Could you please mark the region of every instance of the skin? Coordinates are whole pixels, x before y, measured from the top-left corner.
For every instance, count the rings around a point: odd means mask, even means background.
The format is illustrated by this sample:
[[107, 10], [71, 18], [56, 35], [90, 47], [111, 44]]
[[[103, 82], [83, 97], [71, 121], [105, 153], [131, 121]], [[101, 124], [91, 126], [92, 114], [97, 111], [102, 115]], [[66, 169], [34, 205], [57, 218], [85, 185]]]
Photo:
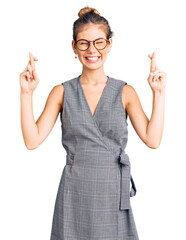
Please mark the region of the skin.
[[126, 99], [125, 107], [128, 114], [131, 122], [135, 130], [140, 138], [147, 146], [151, 148], [155, 148], [159, 147], [162, 138], [164, 122], [164, 118], [165, 96], [165, 89], [167, 80], [166, 78], [167, 74], [158, 68], [156, 61], [156, 52], [153, 52], [153, 54], [148, 56], [151, 60], [150, 68], [150, 72], [149, 76], [147, 80], [152, 90], [153, 97], [152, 112], [150, 120], [147, 117], [142, 107], [138, 96], [134, 88], [130, 85], [126, 85], [123, 90], [122, 97], [123, 103]]
[[[109, 43], [105, 49], [101, 50], [97, 50], [94, 46], [92, 42], [91, 43], [89, 48], [85, 51], [81, 51], [77, 48], [75, 47], [75, 43], [73, 39], [72, 43], [72, 47], [74, 51], [75, 54], [78, 54], [79, 59], [82, 64], [82, 73], [80, 79], [81, 84], [83, 88], [85, 95], [91, 111], [93, 116], [94, 114], [99, 100], [107, 81], [107, 76], [104, 72], [104, 64], [106, 60], [108, 52], [111, 50], [112, 46], [112, 40], [110, 37], [109, 42]], [[105, 38], [106, 40], [106, 33], [104, 28], [103, 25], [97, 25], [90, 23], [80, 28], [77, 35], [77, 40], [81, 39], [94, 40], [98, 38]], [[98, 63], [88, 63], [86, 59], [84, 58], [88, 56], [100, 56], [100, 59]]]
[[[37, 86], [39, 81], [35, 68], [35, 62], [38, 60], [29, 52], [29, 61], [24, 71], [19, 75], [21, 92], [20, 94], [21, 106], [21, 124], [24, 141], [27, 149], [31, 150], [36, 148], [44, 141], [51, 131], [57, 119], [59, 113], [63, 110], [64, 90], [64, 86], [60, 84], [55, 86], [49, 94], [43, 111], [37, 121], [34, 120], [32, 99], [33, 93]], [[122, 97], [123, 105], [137, 134], [146, 145], [151, 148], [157, 148], [160, 144], [162, 136], [164, 120], [164, 107], [165, 97], [166, 73], [158, 68], [156, 62], [156, 54], [154, 51], [153, 54], [148, 56], [151, 60], [150, 73], [147, 80], [153, 93], [153, 104], [151, 118], [149, 120], [144, 112], [137, 94], [134, 88], [130, 85], [126, 85], [123, 88]], [[74, 53], [78, 54], [78, 58], [82, 64], [82, 73], [80, 79], [87, 101], [93, 115], [95, 112], [96, 107], [107, 81], [107, 76], [104, 72], [104, 65], [108, 53], [112, 47], [112, 39], [110, 38], [110, 42], [104, 50], [97, 50], [91, 41], [89, 49], [85, 51], [81, 51], [75, 48], [74, 41], [72, 41], [72, 46]], [[88, 24], [78, 30], [77, 39], [78, 40], [82, 38], [89, 40], [94, 40], [100, 37], [106, 38], [106, 32], [103, 25], [92, 24]], [[102, 56], [98, 63], [89, 63], [85, 60], [84, 56]]]

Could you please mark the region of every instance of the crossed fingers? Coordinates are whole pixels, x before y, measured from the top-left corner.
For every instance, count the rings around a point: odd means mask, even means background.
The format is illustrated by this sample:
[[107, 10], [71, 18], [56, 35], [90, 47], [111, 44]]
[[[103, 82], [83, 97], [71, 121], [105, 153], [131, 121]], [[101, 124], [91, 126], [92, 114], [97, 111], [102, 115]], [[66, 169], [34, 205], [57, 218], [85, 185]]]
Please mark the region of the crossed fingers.
[[34, 78], [33, 74], [35, 74], [35, 64], [34, 60], [37, 61], [38, 59], [37, 58], [33, 56], [31, 52], [29, 52], [29, 58], [30, 58], [28, 63], [24, 71], [25, 73], [27, 70], [27, 73], [28, 71], [31, 77], [32, 80]]
[[156, 61], [156, 52], [154, 51], [151, 56], [149, 53], [148, 56], [151, 60], [150, 69], [149, 79], [150, 81], [152, 80], [154, 82], [159, 79], [161, 82], [162, 78], [166, 77], [166, 73], [162, 70], [158, 68]]
[[148, 55], [151, 60], [150, 71], [151, 72], [152, 72], [156, 71], [158, 67], [157, 68], [156, 57], [156, 52], [154, 51], [151, 56], [149, 53]]

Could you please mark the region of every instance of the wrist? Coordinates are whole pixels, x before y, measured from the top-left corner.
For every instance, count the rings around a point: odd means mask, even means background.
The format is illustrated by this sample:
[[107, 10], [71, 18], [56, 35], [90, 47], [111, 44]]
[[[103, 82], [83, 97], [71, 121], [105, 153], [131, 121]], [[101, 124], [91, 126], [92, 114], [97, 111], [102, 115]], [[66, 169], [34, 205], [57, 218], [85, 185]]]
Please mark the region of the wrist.
[[24, 96], [28, 97], [26, 96], [31, 97], [33, 94], [33, 92], [22, 91], [21, 89], [20, 95], [24, 97]]
[[160, 95], [164, 95], [165, 93], [165, 89], [160, 91], [159, 90], [155, 90], [155, 92], [153, 89], [152, 93], [153, 91], [153, 95], [158, 95], [156, 96]]

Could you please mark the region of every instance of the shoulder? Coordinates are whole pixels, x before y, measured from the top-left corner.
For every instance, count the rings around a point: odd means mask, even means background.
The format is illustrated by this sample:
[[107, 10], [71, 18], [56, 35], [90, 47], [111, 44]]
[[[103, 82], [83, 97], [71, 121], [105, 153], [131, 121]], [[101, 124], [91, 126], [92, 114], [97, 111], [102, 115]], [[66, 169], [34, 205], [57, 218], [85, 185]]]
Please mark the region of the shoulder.
[[57, 84], [59, 85], [55, 85], [52, 89], [51, 92], [55, 95], [57, 96], [62, 95], [63, 95], [64, 91], [64, 86], [61, 84]]
[[132, 97], [134, 95], [135, 95], [136, 92], [133, 86], [130, 85], [125, 81], [121, 79], [117, 79], [112, 77], [113, 86], [117, 88], [116, 89], [120, 88], [118, 89], [122, 88], [122, 92], [123, 98], [125, 95], [125, 98]]
[[130, 98], [136, 94], [136, 92], [133, 86], [129, 85], [130, 84], [125, 84], [123, 88], [122, 95], [125, 95], [125, 97], [129, 97]]
[[55, 85], [52, 89], [49, 96], [57, 103], [61, 105], [63, 102], [64, 90], [64, 86], [61, 84], [57, 84], [59, 85]]
[[65, 81], [60, 84], [57, 85], [53, 87], [52, 91], [54, 95], [55, 95], [61, 99], [61, 97], [63, 97], [65, 89], [67, 89], [71, 87], [75, 87], [77, 85], [77, 81], [78, 77], [75, 77], [71, 79]]
[[76, 82], [77, 84], [77, 77], [74, 78], [66, 81], [65, 81], [60, 84], [56, 85], [52, 88], [51, 93], [54, 97], [55, 95], [55, 98], [60, 100], [60, 103], [63, 99], [65, 89], [68, 89], [70, 87], [75, 87], [77, 86]]
[[138, 96], [136, 91], [134, 87], [128, 84], [125, 84], [122, 91], [122, 99], [126, 110], [127, 105], [131, 104], [131, 103], [136, 101], [137, 98], [138, 100]]

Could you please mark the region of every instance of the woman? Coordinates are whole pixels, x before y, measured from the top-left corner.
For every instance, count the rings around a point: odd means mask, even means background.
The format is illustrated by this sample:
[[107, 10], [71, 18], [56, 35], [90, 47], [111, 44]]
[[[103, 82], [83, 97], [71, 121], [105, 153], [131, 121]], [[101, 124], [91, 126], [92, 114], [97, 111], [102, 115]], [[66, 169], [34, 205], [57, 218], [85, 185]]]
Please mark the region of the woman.
[[[38, 84], [39, 80], [35, 70], [35, 57], [29, 52], [30, 59], [26, 68], [20, 75], [21, 97], [21, 123], [23, 136], [25, 144], [28, 149], [35, 149], [46, 139], [53, 127], [59, 113], [61, 118], [62, 126], [62, 143], [67, 152], [66, 160], [58, 190], [54, 211], [51, 235], [51, 240], [60, 240], [107, 239], [112, 240], [139, 239], [129, 198], [136, 194], [136, 188], [130, 170], [130, 162], [129, 157], [125, 152], [128, 137], [127, 122], [128, 114], [133, 126], [141, 140], [150, 148], [158, 148], [162, 137], [164, 118], [164, 109], [166, 78], [166, 73], [156, 67], [155, 52], [148, 56], [151, 60], [151, 67], [148, 81], [153, 93], [153, 107], [150, 121], [142, 109], [139, 98], [133, 87], [122, 80], [115, 79], [106, 75], [103, 68], [108, 53], [112, 48], [112, 33], [108, 21], [94, 8], [85, 7], [79, 11], [79, 18], [74, 22], [72, 47], [74, 52], [82, 64], [82, 74], [54, 87], [49, 95], [44, 109], [37, 122], [34, 121], [32, 105], [32, 95]], [[130, 191], [130, 181], [133, 185]]]

